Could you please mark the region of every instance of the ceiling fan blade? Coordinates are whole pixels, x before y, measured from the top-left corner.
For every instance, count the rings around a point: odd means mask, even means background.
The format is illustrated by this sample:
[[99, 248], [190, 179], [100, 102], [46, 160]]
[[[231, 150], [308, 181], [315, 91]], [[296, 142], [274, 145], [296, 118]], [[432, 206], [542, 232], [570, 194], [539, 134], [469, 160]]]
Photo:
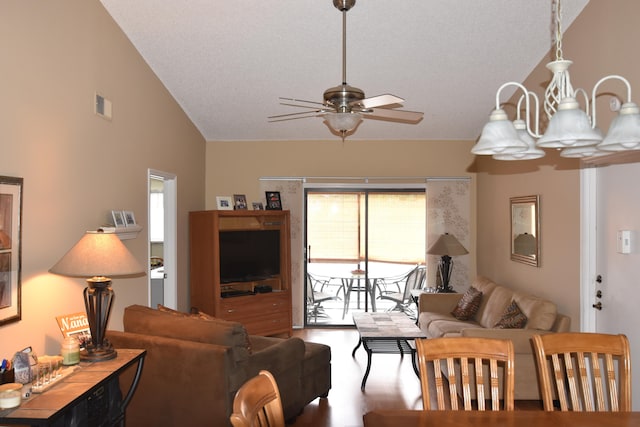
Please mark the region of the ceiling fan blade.
[[[300, 108], [314, 109], [318, 110], [318, 106], [309, 106], [296, 104], [288, 103], [282, 103], [281, 101], [280, 105], [290, 106]], [[328, 107], [323, 104], [321, 104], [324, 108], [318, 111], [328, 112], [327, 111], [335, 110], [334, 109], [333, 107]]]
[[273, 122], [289, 120], [303, 118], [312, 117], [316, 117], [317, 115], [326, 112], [323, 110], [318, 110], [314, 111], [308, 111], [293, 113], [284, 114], [271, 116], [267, 117], [269, 119], [268, 122]]
[[371, 112], [363, 111], [363, 118], [394, 121], [398, 121], [410, 123], [417, 123], [422, 120], [424, 113], [420, 112], [411, 111], [403, 110], [398, 110], [382, 108], [371, 108]]
[[404, 101], [404, 99], [391, 94], [383, 94], [381, 95], [365, 98], [357, 102], [367, 109], [387, 105], [398, 104], [402, 104]]
[[[282, 101], [287, 101], [299, 103], [299, 102], [311, 104], [324, 106], [325, 104], [321, 102], [312, 101], [296, 99], [294, 98], [290, 98], [280, 97], [279, 99]], [[291, 105], [291, 104], [279, 102], [283, 105]]]

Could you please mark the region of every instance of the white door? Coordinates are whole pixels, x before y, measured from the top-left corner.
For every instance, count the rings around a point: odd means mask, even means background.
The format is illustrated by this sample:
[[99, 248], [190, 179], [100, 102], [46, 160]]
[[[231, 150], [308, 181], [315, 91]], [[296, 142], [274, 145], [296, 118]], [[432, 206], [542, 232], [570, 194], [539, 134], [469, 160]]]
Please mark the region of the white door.
[[177, 237], [176, 233], [177, 223], [177, 177], [173, 174], [155, 170], [149, 169], [148, 174], [149, 189], [148, 194], [149, 198], [148, 203], [149, 259], [157, 257], [162, 258], [162, 268], [153, 270], [149, 262], [149, 306], [154, 307], [159, 303], [177, 310], [177, 274], [176, 270], [177, 256]]
[[[640, 234], [640, 197], [637, 184], [640, 173], [640, 164], [623, 164], [595, 168], [583, 171], [583, 199], [582, 210], [590, 210], [583, 213], [583, 239], [582, 330], [606, 333], [623, 333], [629, 338], [632, 357], [632, 368], [640, 369], [640, 331], [636, 326], [640, 320], [640, 313], [636, 302], [640, 294], [640, 246], [637, 241]], [[619, 246], [620, 231], [629, 231], [630, 251]], [[633, 397], [633, 408], [637, 411], [640, 406], [640, 397], [637, 392]], [[633, 389], [640, 390], [640, 376], [633, 376]]]

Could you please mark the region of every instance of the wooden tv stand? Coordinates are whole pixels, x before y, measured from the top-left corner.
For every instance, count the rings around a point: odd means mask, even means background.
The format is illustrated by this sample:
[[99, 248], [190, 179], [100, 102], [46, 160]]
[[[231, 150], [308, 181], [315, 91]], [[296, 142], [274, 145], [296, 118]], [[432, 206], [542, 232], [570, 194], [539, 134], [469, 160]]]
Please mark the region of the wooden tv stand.
[[[290, 238], [290, 220], [289, 211], [231, 211], [212, 210], [204, 211], [190, 212], [190, 272], [191, 306], [213, 316], [242, 323], [250, 335], [272, 335], [285, 333], [290, 336], [292, 332]], [[220, 251], [219, 232], [224, 231], [243, 231], [245, 230], [278, 230], [280, 234], [280, 274], [270, 278], [228, 283], [220, 283]], [[258, 292], [262, 286], [270, 287], [271, 292]], [[236, 291], [236, 295], [224, 297], [231, 290]], [[253, 294], [241, 294], [242, 291]]]

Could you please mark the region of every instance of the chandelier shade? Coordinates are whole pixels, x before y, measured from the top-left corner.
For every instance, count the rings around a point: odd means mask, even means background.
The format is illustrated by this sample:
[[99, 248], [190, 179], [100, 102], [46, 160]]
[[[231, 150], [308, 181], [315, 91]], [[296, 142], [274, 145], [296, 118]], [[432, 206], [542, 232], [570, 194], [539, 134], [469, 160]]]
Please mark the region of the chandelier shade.
[[600, 142], [603, 138], [601, 132], [597, 129], [593, 129], [589, 116], [579, 108], [579, 105], [575, 98], [571, 97], [562, 99], [558, 107], [558, 111], [552, 116], [545, 133], [538, 141], [537, 146], [545, 148], [557, 148], [574, 147], [594, 145]]
[[613, 119], [608, 132], [604, 140], [596, 148], [606, 151], [612, 151], [635, 150], [640, 149], [640, 110], [636, 104], [632, 102], [628, 102], [623, 104], [618, 115]]
[[492, 111], [489, 122], [485, 124], [478, 142], [474, 146], [471, 151], [475, 155], [484, 155], [505, 154], [521, 152], [527, 150], [527, 144], [519, 138], [517, 131], [513, 124], [508, 118], [504, 110], [499, 108]]
[[544, 151], [536, 147], [536, 140], [528, 133], [525, 121], [521, 119], [516, 119], [513, 124], [519, 138], [526, 143], [527, 147], [525, 151], [503, 154], [494, 154], [493, 158], [497, 160], [530, 160], [544, 157], [545, 153]]

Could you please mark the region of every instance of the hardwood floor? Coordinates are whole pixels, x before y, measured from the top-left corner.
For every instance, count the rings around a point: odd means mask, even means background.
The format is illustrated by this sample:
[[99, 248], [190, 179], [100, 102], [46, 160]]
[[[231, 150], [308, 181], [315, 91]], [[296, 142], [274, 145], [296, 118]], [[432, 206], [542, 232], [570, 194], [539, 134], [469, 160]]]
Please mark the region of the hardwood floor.
[[[359, 389], [367, 364], [366, 352], [360, 347], [353, 358], [351, 354], [358, 341], [358, 332], [353, 328], [338, 329], [328, 328], [294, 330], [294, 335], [305, 340], [330, 345], [332, 352], [332, 388], [327, 399], [317, 399], [307, 406], [290, 427], [350, 427], [363, 425], [362, 417], [366, 412], [384, 409], [422, 409], [420, 382], [413, 370], [410, 357], [401, 358], [398, 354], [373, 354], [372, 365], [364, 393]], [[541, 409], [540, 403], [536, 401], [516, 402], [516, 409]]]

